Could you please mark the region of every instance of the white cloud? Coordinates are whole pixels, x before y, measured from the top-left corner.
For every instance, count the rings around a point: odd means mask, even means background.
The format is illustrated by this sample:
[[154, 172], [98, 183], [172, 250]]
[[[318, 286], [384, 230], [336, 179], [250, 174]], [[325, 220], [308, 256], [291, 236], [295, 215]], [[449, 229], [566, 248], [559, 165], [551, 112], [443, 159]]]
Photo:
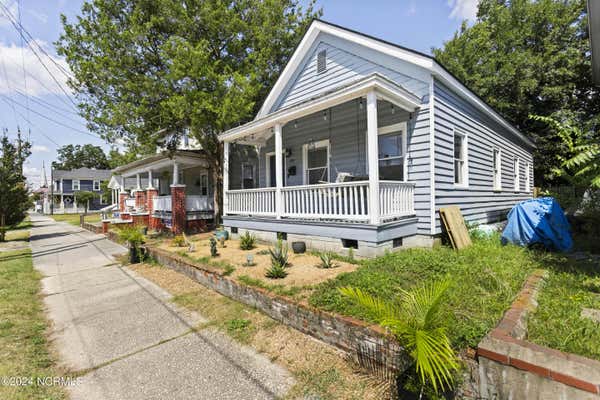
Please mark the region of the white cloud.
[[45, 14], [32, 9], [27, 9], [26, 12], [35, 18], [35, 19], [44, 24], [46, 24], [48, 20], [48, 16]]
[[475, 20], [477, 13], [479, 0], [448, 0], [448, 4], [451, 9], [449, 16], [449, 18], [464, 19], [471, 20]]
[[[2, 3], [7, 7], [9, 11], [14, 17], [18, 17], [18, 6], [16, 1], [4, 0], [0, 0], [0, 3]], [[1, 14], [0, 12], [0, 27], [8, 27], [12, 26], [10, 21], [3, 11]]]
[[[26, 92], [30, 95], [37, 96], [54, 93], [64, 95], [62, 91], [50, 75], [45, 69], [31, 49], [26, 45], [22, 48], [14, 44], [8, 45], [0, 41], [0, 94], [9, 94], [17, 91]], [[67, 77], [51, 60], [53, 60], [65, 70], [69, 71], [68, 66], [63, 59], [52, 55], [51, 51], [46, 43], [37, 39], [36, 42], [51, 56], [46, 56], [37, 49], [36, 50], [42, 60], [52, 74], [68, 93], [71, 93], [66, 84]], [[26, 72], [26, 85], [25, 83], [23, 71], [23, 64]]]
[[33, 145], [31, 149], [32, 153], [48, 152], [50, 151], [48, 147], [43, 145]]
[[407, 16], [412, 16], [416, 14], [417, 13], [417, 9], [415, 1], [411, 1], [409, 4], [409, 6], [406, 11], [405, 14]]

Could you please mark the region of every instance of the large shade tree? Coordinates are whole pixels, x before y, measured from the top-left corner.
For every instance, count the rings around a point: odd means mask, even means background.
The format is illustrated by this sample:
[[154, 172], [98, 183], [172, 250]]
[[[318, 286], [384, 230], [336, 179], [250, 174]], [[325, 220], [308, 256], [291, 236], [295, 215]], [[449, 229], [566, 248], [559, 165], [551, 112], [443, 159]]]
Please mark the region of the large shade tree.
[[57, 43], [59, 53], [65, 56], [74, 76], [70, 84], [77, 94], [82, 115], [88, 122], [89, 128], [109, 140], [123, 137], [135, 140], [140, 145], [151, 147], [167, 133], [172, 149], [184, 129], [189, 129], [192, 136], [198, 140], [206, 152], [214, 174], [216, 207], [220, 202], [222, 168], [221, 161], [222, 147], [215, 138], [218, 133], [251, 118], [284, 66], [310, 21], [321, 13], [314, 10], [312, 1], [304, 10], [297, 0], [240, 0], [234, 1], [204, 0], [177, 1], [173, 0], [94, 0], [84, 3], [78, 20], [71, 22], [62, 16], [64, 31]]
[[30, 154], [30, 144], [19, 140], [17, 143], [13, 143], [5, 134], [0, 137], [0, 242], [5, 241], [5, 233], [7, 229], [16, 225], [25, 219], [27, 210], [31, 205], [26, 184], [26, 180], [23, 174], [23, 163]]
[[551, 116], [560, 120], [567, 119], [588, 127], [595, 140], [599, 140], [598, 125], [600, 118], [600, 94], [591, 81], [591, 61], [585, 0], [480, 0], [477, 19], [472, 25], [464, 23], [451, 40], [447, 41], [442, 48], [433, 50], [435, 57], [449, 70], [536, 142], [536, 181], [540, 183], [560, 183], [561, 179], [552, 172], [561, 167], [559, 154], [562, 141], [554, 128], [538, 120], [530, 118], [530, 115]]
[[109, 162], [103, 149], [99, 146], [95, 146], [91, 144], [77, 145], [68, 144], [63, 146], [57, 150], [58, 156], [58, 160], [52, 164], [55, 169], [69, 170], [85, 167], [87, 168], [104, 169], [109, 169]]

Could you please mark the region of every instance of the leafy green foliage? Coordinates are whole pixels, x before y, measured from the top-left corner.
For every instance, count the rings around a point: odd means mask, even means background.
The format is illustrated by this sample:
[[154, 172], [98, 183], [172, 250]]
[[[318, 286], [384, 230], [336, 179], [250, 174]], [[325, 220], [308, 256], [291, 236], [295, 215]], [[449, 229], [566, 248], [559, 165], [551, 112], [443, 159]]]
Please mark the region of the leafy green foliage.
[[108, 169], [110, 168], [109, 162], [106, 155], [101, 147], [90, 144], [78, 145], [69, 144], [63, 146], [57, 150], [58, 156], [58, 160], [52, 163], [53, 168], [63, 170], [69, 170], [81, 168]]
[[250, 233], [250, 232], [246, 231], [243, 235], [240, 236], [240, 249], [243, 250], [251, 250], [255, 247], [255, 243], [256, 239], [255, 236]]
[[178, 247], [185, 247], [186, 245], [186, 241], [182, 234], [178, 235], [176, 235], [173, 239], [173, 244]]
[[334, 261], [334, 259], [331, 252], [323, 252], [325, 253], [320, 253], [319, 255], [321, 262], [319, 266], [322, 268], [326, 269], [333, 268], [337, 267], [337, 265]]
[[211, 257], [217, 257], [218, 255], [217, 242], [215, 238], [213, 237], [211, 237], [209, 241], [210, 251]]
[[80, 191], [75, 193], [75, 198], [76, 202], [83, 205], [84, 207], [85, 213], [87, 213], [89, 205], [89, 202], [93, 200], [96, 196], [96, 194], [92, 192], [88, 191]]
[[560, 151], [556, 153], [556, 158], [560, 164], [551, 171], [557, 176], [562, 177], [566, 176], [568, 181], [582, 184], [586, 186], [591, 186], [596, 188], [600, 188], [600, 144], [597, 136], [591, 131], [585, 131], [574, 121], [567, 120], [561, 121], [548, 117], [532, 115], [531, 119], [544, 123], [553, 128], [556, 133], [561, 140], [559, 147]]
[[17, 225], [25, 219], [27, 210], [32, 205], [28, 195], [25, 177], [22, 171], [22, 166], [25, 160], [30, 154], [30, 143], [24, 142], [13, 144], [5, 134], [0, 139], [0, 242], [5, 241], [5, 233], [9, 228]]
[[272, 261], [271, 267], [265, 271], [265, 277], [273, 279], [280, 279], [285, 278], [288, 274], [288, 273], [283, 265], [279, 263]]
[[[473, 24], [464, 23], [451, 40], [445, 42], [443, 48], [432, 50], [436, 59], [477, 94], [519, 128], [535, 140], [537, 149], [535, 153], [536, 183], [543, 185], [559, 180], [552, 172], [558, 166], [556, 155], [561, 153], [560, 140], [544, 123], [529, 119], [529, 115], [560, 116], [571, 116], [580, 122], [587, 121], [597, 126], [600, 119], [600, 93], [591, 80], [591, 57], [585, 0], [568, 0], [564, 1], [548, 0], [480, 0], [477, 19]], [[599, 132], [596, 127], [594, 134], [597, 143]]]
[[436, 391], [452, 387], [453, 373], [458, 370], [459, 366], [446, 332], [445, 319], [441, 311], [441, 304], [450, 284], [448, 280], [423, 285], [408, 291], [400, 289], [399, 302], [387, 301], [364, 292], [359, 288], [344, 287], [339, 289], [340, 293], [363, 307], [383, 326], [389, 329], [399, 340], [402, 345], [407, 349], [415, 364], [416, 371], [420, 378], [422, 385], [430, 383]]
[[145, 242], [145, 237], [141, 231], [137, 228], [133, 226], [127, 226], [122, 228], [118, 231], [118, 235], [121, 240], [126, 242], [132, 247], [137, 248]]

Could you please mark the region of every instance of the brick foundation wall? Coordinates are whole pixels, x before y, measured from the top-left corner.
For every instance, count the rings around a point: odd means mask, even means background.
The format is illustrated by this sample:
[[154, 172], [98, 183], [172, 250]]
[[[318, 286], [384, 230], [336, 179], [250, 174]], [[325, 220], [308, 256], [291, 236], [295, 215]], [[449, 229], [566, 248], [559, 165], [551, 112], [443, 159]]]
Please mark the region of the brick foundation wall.
[[133, 214], [131, 215], [132, 219], [132, 222], [134, 226], [148, 226], [149, 224], [149, 215], [145, 214]]
[[130, 197], [129, 196], [127, 193], [120, 193], [119, 196], [119, 211], [121, 212], [125, 211], [125, 200]]
[[123, 220], [131, 220], [132, 218], [131, 214], [126, 212], [122, 212], [120, 218]]
[[146, 192], [141, 190], [137, 190], [136, 192], [135, 190], [135, 199], [136, 209], [138, 210], [145, 209], [147, 205], [146, 198]]
[[171, 185], [172, 211], [172, 227], [171, 229], [174, 234], [180, 234], [184, 232], [186, 228], [186, 206], [185, 185]]
[[158, 196], [158, 191], [155, 189], [147, 189], [146, 194], [146, 209], [149, 215], [148, 224], [149, 229], [158, 230], [159, 225], [160, 221], [158, 218], [153, 218], [153, 206], [154, 202], [153, 201], [154, 197]]
[[351, 354], [356, 355], [358, 349], [369, 349], [374, 352], [384, 349], [380, 354], [382, 358], [379, 362], [398, 371], [404, 371], [409, 365], [408, 358], [396, 340], [386, 334], [383, 329], [375, 325], [370, 325], [355, 319], [325, 312], [270, 293], [260, 288], [250, 287], [236, 282], [222, 275], [222, 271], [208, 266], [192, 263], [185, 258], [157, 248], [147, 248], [148, 253], [163, 265], [183, 274], [205, 286], [220, 293], [225, 296], [258, 309], [272, 318]]

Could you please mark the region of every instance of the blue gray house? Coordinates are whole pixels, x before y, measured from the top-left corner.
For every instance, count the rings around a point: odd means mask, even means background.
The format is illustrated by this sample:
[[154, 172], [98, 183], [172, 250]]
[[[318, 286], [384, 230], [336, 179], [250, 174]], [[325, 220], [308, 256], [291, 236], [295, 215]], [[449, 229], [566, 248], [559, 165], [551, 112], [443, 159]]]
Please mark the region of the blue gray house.
[[54, 197], [52, 200], [54, 213], [70, 213], [83, 212], [85, 208], [83, 204], [77, 204], [76, 196], [77, 192], [84, 191], [93, 192], [97, 194], [96, 198], [89, 203], [89, 210], [94, 210], [99, 209], [109, 204], [111, 199], [103, 198], [101, 186], [102, 182], [110, 180], [111, 174], [111, 170], [102, 170], [86, 168], [78, 168], [80, 169], [64, 170], [52, 169], [53, 186], [52, 191]]
[[[316, 19], [311, 25], [253, 121], [222, 133], [219, 137], [224, 144], [224, 226], [234, 234], [248, 230], [266, 241], [285, 236], [288, 241], [304, 240], [308, 247], [336, 251], [354, 247], [357, 255], [372, 256], [394, 248], [431, 245], [441, 231], [439, 208], [451, 205], [458, 205], [467, 221], [473, 223], [493, 222], [504, 218], [513, 205], [532, 196], [533, 174], [532, 142], [454, 77], [430, 56]], [[230, 158], [245, 148], [254, 149], [257, 156], [242, 163], [230, 162]]]

